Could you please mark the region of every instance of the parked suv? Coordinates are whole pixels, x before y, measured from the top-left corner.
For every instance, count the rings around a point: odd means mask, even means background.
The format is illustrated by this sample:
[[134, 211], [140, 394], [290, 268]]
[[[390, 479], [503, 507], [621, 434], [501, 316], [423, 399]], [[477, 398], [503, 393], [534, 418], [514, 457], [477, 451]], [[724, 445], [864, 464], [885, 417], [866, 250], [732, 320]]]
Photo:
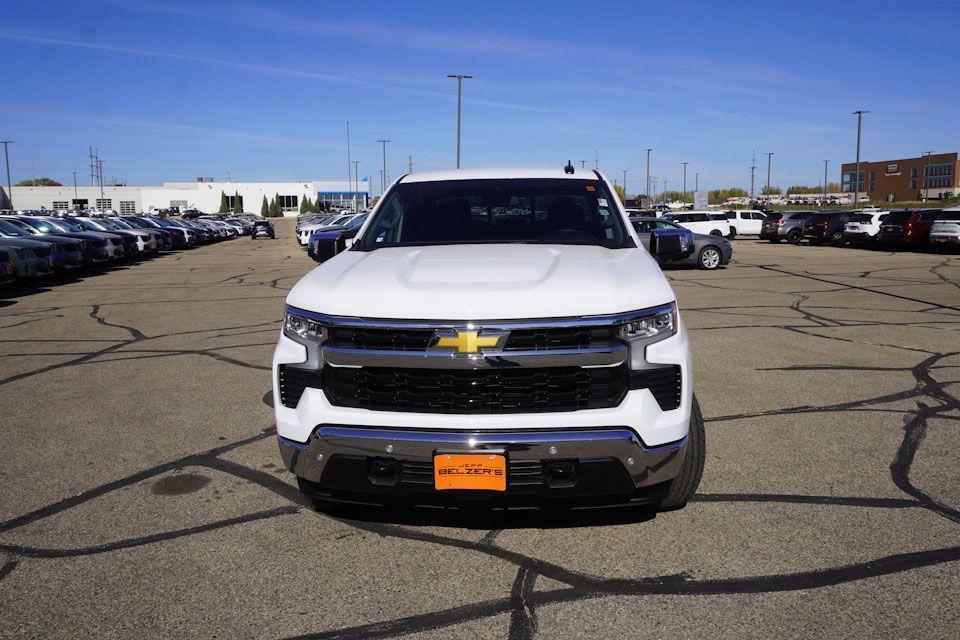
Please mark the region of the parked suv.
[[944, 209], [932, 224], [929, 237], [930, 243], [936, 247], [951, 246], [960, 246], [960, 207], [954, 207], [952, 208]]
[[844, 227], [850, 219], [850, 213], [837, 211], [816, 213], [809, 216], [804, 223], [803, 227], [802, 238], [808, 240], [813, 246], [827, 241], [834, 246], [841, 247], [844, 243]]
[[871, 211], [853, 212], [844, 228], [844, 238], [846, 242], [853, 244], [863, 244], [875, 242], [882, 222], [890, 211]]
[[710, 216], [717, 215], [711, 212], [695, 211], [693, 212], [671, 213], [662, 216], [664, 219], [672, 221], [696, 233], [729, 237], [733, 231], [732, 227], [724, 214], [719, 219], [715, 219]]
[[755, 210], [732, 210], [725, 213], [728, 222], [735, 231], [735, 235], [760, 235], [763, 223], [767, 218], [766, 214]]
[[803, 225], [807, 219], [816, 212], [810, 211], [789, 211], [787, 212], [769, 212], [767, 219], [763, 222], [760, 235], [760, 239], [767, 239], [772, 243], [779, 243], [782, 239], [797, 245], [802, 241]]
[[313, 269], [290, 291], [273, 364], [274, 405], [280, 453], [304, 493], [321, 509], [333, 501], [463, 504], [507, 505], [548, 503], [564, 507], [638, 503], [678, 509], [693, 495], [703, 471], [705, 444], [703, 422], [694, 394], [688, 333], [678, 312], [676, 297], [654, 257], [679, 247], [678, 237], [652, 234], [650, 253], [641, 246], [611, 185], [600, 173], [567, 165], [564, 169], [497, 169], [415, 173], [402, 177], [388, 189], [349, 248]]
[[877, 238], [880, 243], [897, 246], [904, 246], [923, 247], [927, 246], [933, 223], [940, 213], [941, 209], [925, 209], [927, 210], [903, 211], [895, 211], [888, 214], [881, 225]]

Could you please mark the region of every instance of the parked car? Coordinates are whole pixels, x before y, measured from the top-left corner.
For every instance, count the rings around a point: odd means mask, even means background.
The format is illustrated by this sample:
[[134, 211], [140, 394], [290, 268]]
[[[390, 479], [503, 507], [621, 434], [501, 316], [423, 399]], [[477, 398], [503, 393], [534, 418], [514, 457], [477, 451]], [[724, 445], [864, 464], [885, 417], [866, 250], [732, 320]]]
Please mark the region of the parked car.
[[123, 253], [124, 257], [131, 259], [136, 258], [140, 252], [139, 248], [141, 239], [134, 231], [121, 230], [102, 222], [97, 222], [101, 218], [85, 217], [76, 217], [71, 220], [85, 230], [90, 231], [97, 231], [110, 233], [120, 238], [124, 249]]
[[306, 247], [309, 242], [309, 238], [312, 233], [316, 231], [341, 226], [347, 223], [356, 214], [348, 214], [346, 215], [341, 215], [326, 219], [320, 222], [303, 225], [298, 229], [297, 234], [298, 241], [300, 245]]
[[49, 228], [59, 229], [67, 237], [90, 239], [97, 249], [93, 262], [104, 262], [123, 258], [126, 254], [123, 237], [113, 233], [87, 230], [82, 227], [72, 218], [45, 218], [24, 218], [24, 220], [42, 230]]
[[174, 249], [175, 243], [172, 231], [155, 226], [138, 217], [132, 216], [124, 216], [116, 220], [132, 228], [144, 230], [154, 233], [157, 240], [158, 251], [168, 251]]
[[803, 227], [802, 238], [808, 240], [811, 245], [818, 245], [824, 242], [828, 242], [834, 246], [839, 247], [844, 244], [844, 229], [851, 216], [848, 212], [835, 211], [833, 212], [820, 212], [810, 215], [805, 221]]
[[695, 492], [704, 467], [705, 438], [700, 409], [694, 396], [690, 345], [674, 293], [654, 257], [677, 245], [677, 237], [652, 232], [650, 252], [641, 247], [610, 181], [595, 172], [569, 166], [565, 168], [465, 170], [415, 173], [399, 178], [389, 187], [352, 248], [305, 274], [287, 295], [284, 320], [273, 359], [275, 421], [281, 458], [308, 499], [321, 509], [336, 501], [506, 505], [510, 504], [580, 506], [647, 504], [660, 509], [682, 508]]
[[696, 233], [713, 235], [718, 236], [728, 236], [736, 232], [724, 214], [721, 219], [715, 219], [711, 218], [712, 212], [695, 211], [691, 212], [670, 213], [666, 214], [661, 218], [672, 221]]
[[785, 212], [768, 212], [766, 220], [762, 222], [760, 238], [768, 240], [772, 243], [778, 243], [785, 240], [793, 244], [798, 244], [802, 241], [803, 225], [808, 217], [817, 212], [811, 211], [789, 211]]
[[15, 247], [8, 247], [0, 246], [0, 285], [5, 285], [12, 284], [16, 281], [17, 273], [16, 264], [11, 254], [17, 253]]
[[40, 277], [52, 274], [56, 269], [56, 263], [51, 245], [33, 240], [17, 237], [6, 237], [0, 236], [0, 247], [7, 249], [9, 257], [13, 260], [17, 270], [17, 281], [32, 281]]
[[856, 211], [852, 213], [849, 220], [844, 227], [844, 241], [850, 244], [867, 244], [874, 243], [879, 232], [881, 222], [890, 211], [875, 210], [877, 211]]
[[673, 231], [680, 231], [684, 232], [682, 244], [690, 248], [682, 254], [670, 257], [666, 262], [678, 264], [685, 264], [694, 265], [702, 269], [713, 270], [729, 263], [732, 258], [732, 244], [728, 239], [714, 235], [702, 234], [696, 234], [672, 221], [649, 217], [632, 217], [631, 221], [643, 246], [649, 250], [650, 246], [651, 234], [655, 230], [661, 233], [669, 233]]
[[56, 269], [62, 271], [77, 269], [83, 267], [85, 260], [85, 252], [86, 248], [85, 241], [81, 240], [40, 233], [26, 225], [18, 224], [6, 219], [0, 219], [0, 236], [10, 238], [17, 238], [33, 240], [49, 245]]
[[762, 228], [763, 221], [767, 219], [766, 214], [755, 210], [732, 210], [725, 213], [728, 222], [734, 230], [736, 235], [760, 235]]
[[929, 237], [930, 243], [935, 247], [960, 246], [960, 207], [945, 208], [932, 224]]
[[262, 235], [274, 239], [275, 237], [275, 231], [273, 225], [267, 220], [260, 219], [255, 222], [251, 233], [251, 239], [256, 239]]
[[934, 220], [941, 214], [941, 209], [925, 209], [919, 210], [895, 211], [888, 214], [881, 225], [877, 238], [880, 243], [887, 245], [903, 247], [927, 247]]
[[183, 248], [193, 246], [200, 242], [200, 237], [197, 231], [180, 224], [179, 221], [168, 218], [164, 218], [151, 216], [140, 216], [136, 218], [149, 225], [169, 231], [175, 248]]

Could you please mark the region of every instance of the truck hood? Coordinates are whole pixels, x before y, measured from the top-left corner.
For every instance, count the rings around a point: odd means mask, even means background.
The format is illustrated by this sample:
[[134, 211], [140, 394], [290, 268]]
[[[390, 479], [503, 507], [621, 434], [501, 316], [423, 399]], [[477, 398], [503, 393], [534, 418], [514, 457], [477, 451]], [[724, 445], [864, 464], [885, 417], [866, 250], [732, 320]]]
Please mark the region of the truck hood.
[[643, 248], [613, 250], [595, 246], [539, 245], [452, 245], [421, 247], [385, 248], [367, 252], [346, 251], [317, 267], [298, 282], [286, 299], [292, 307], [333, 315], [403, 319], [470, 320], [540, 318], [608, 314], [656, 306], [676, 300], [672, 290], [658, 265]]

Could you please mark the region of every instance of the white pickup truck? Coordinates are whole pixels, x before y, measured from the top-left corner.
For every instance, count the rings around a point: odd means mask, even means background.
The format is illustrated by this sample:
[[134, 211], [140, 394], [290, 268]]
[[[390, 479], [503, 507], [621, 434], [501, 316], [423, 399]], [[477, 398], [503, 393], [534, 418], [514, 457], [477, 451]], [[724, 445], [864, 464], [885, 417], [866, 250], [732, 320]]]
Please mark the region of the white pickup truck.
[[725, 237], [732, 237], [736, 236], [736, 230], [724, 214], [718, 214], [714, 212], [700, 211], [687, 211], [683, 212], [665, 214], [662, 218], [676, 223], [698, 234], [713, 235]]
[[651, 234], [650, 253], [641, 245], [609, 181], [597, 172], [568, 165], [562, 168], [465, 170], [409, 174], [392, 184], [362, 227], [351, 247], [312, 270], [296, 284], [286, 299], [285, 317], [273, 361], [273, 393], [280, 454], [287, 468], [297, 476], [301, 491], [321, 510], [335, 503], [578, 506], [649, 504], [665, 510], [682, 507], [696, 490], [704, 467], [705, 443], [703, 420], [694, 394], [689, 340], [672, 289], [654, 259], [679, 251], [677, 236]]

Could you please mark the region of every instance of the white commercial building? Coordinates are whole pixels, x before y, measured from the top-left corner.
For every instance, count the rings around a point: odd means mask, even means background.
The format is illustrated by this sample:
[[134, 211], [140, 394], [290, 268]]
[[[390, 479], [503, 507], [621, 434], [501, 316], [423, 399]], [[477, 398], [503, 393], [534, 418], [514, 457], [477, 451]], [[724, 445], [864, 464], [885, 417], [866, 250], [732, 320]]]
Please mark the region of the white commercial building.
[[[261, 183], [217, 182], [202, 180], [194, 182], [166, 182], [159, 186], [128, 186], [78, 187], [66, 186], [12, 187], [12, 206], [18, 210], [60, 210], [83, 209], [112, 210], [121, 213], [151, 212], [163, 209], [195, 209], [207, 213], [219, 212], [222, 196], [226, 196], [228, 206], [232, 211], [238, 198], [240, 208], [247, 213], [260, 213], [264, 198], [269, 204], [275, 197], [285, 215], [293, 215], [297, 213], [304, 198], [338, 207], [367, 206], [370, 200], [369, 181], [365, 179], [355, 186], [343, 181], [324, 181]], [[0, 188], [0, 209], [7, 205], [6, 193]]]

